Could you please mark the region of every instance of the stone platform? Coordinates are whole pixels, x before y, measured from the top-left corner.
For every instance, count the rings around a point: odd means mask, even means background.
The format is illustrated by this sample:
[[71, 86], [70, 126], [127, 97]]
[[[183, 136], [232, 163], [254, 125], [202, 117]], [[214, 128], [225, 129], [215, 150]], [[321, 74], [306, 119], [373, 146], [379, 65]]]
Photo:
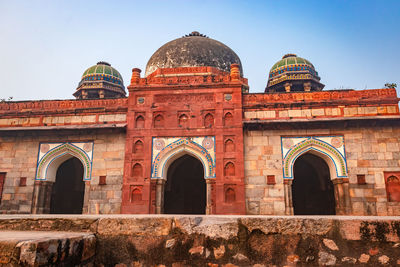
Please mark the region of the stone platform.
[[[80, 266], [90, 264], [92, 257], [95, 266], [168, 266], [226, 266], [328, 266], [332, 265], [349, 266], [378, 266], [382, 265], [393, 266], [400, 265], [400, 217], [384, 217], [308, 216], [230, 216], [130, 215], [85, 215], [75, 216], [65, 215], [61, 216], [43, 215], [5, 215], [0, 217], [0, 231], [7, 231], [0, 234], [0, 244], [23, 244], [29, 241], [33, 248], [40, 248], [39, 243], [56, 244], [50, 251], [54, 252], [57, 245], [57, 257], [47, 257], [57, 263], [61, 263], [62, 255], [74, 255], [74, 253], [67, 254], [66, 243], [76, 237], [80, 238], [82, 248], [75, 258], [81, 258]], [[8, 254], [1, 252], [1, 259], [6, 259]], [[19, 257], [11, 257], [14, 261], [22, 258], [20, 252]], [[41, 233], [19, 231], [45, 231]], [[95, 247], [95, 255], [91, 254]], [[42, 259], [40, 255], [35, 259]], [[74, 246], [70, 245], [68, 251]], [[54, 231], [60, 232], [54, 235]]]

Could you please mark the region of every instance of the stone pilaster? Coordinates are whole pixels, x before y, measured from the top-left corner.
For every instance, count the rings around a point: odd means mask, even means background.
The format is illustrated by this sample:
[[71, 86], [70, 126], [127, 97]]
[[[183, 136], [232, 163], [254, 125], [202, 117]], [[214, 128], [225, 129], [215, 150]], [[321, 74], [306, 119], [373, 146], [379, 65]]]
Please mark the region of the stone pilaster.
[[214, 213], [213, 210], [214, 203], [213, 188], [215, 185], [215, 179], [209, 179], [211, 178], [207, 179], [206, 180], [206, 214], [212, 214]]
[[292, 179], [284, 179], [284, 183], [285, 201], [285, 215], [293, 215], [294, 213], [293, 207], [292, 192]]
[[164, 199], [164, 190], [165, 180], [163, 179], [157, 179], [156, 186], [156, 214], [161, 214], [163, 213]]

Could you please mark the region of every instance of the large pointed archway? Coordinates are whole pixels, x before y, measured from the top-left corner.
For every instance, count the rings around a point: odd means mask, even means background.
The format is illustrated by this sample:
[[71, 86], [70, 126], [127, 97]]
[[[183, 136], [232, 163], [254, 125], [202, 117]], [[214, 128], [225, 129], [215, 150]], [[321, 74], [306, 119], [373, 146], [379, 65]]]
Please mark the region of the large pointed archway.
[[[195, 212], [189, 212], [196, 214], [211, 214], [214, 201], [213, 198], [213, 187], [215, 184], [215, 164], [214, 137], [200, 137], [188, 138], [171, 138], [171, 140], [155, 139], [154, 144], [151, 178], [155, 189], [155, 213], [159, 214], [164, 212], [164, 201], [169, 199], [164, 197], [166, 182], [173, 184], [174, 169], [178, 169], [178, 173], [181, 169], [185, 170], [186, 167], [179, 162], [183, 161], [193, 166], [197, 166], [201, 165], [203, 171], [197, 171], [195, 175], [200, 177], [199, 173], [201, 172], [202, 181], [196, 177], [197, 185], [202, 186], [206, 183], [205, 204], [205, 212], [200, 209]], [[170, 141], [166, 146], [163, 141]], [[186, 175], [182, 175], [185, 177], [180, 179], [186, 179]], [[172, 186], [168, 184], [166, 186]]]
[[84, 197], [85, 184], [83, 180], [83, 175], [84, 169], [82, 164], [80, 160], [74, 157], [67, 160], [60, 165], [57, 170], [56, 174], [56, 178], [52, 188], [50, 203], [50, 214], [82, 214], [83, 207]]
[[163, 214], [206, 214], [206, 183], [204, 177], [204, 169], [202, 163], [196, 158], [188, 154], [185, 154], [177, 159], [169, 165], [167, 173], [167, 179], [164, 188]]
[[38, 160], [32, 204], [32, 213], [72, 213], [70, 214], [84, 213], [87, 208], [87, 195], [89, 188], [85, 186], [85, 181], [90, 180], [91, 176], [93, 149], [93, 142], [78, 142], [74, 143], [41, 143], [39, 146]]
[[304, 153], [296, 159], [293, 169], [294, 173], [294, 179], [292, 185], [292, 196], [294, 215], [332, 215], [336, 214], [335, 208], [334, 187], [330, 177], [330, 172], [328, 164], [320, 157], [311, 153]]
[[[303, 137], [281, 137], [283, 171], [285, 198], [285, 214], [289, 215], [298, 214], [351, 214], [351, 207], [349, 191], [349, 185], [344, 142], [343, 136], [308, 136]], [[314, 205], [315, 210], [309, 207], [307, 211], [294, 210], [294, 202], [299, 203], [294, 198], [298, 199], [305, 191], [314, 191], [318, 188], [324, 191], [333, 185], [333, 196], [335, 207], [335, 211], [322, 211]], [[311, 181], [314, 180], [313, 186], [307, 187], [307, 185], [300, 185], [304, 181]], [[307, 201], [316, 203], [322, 200], [308, 198]], [[301, 177], [296, 181], [295, 168]], [[292, 191], [299, 187], [303, 188], [295, 192]], [[332, 199], [332, 194], [328, 193], [330, 199]], [[331, 188], [326, 192], [331, 192]], [[329, 205], [332, 206], [332, 200]]]

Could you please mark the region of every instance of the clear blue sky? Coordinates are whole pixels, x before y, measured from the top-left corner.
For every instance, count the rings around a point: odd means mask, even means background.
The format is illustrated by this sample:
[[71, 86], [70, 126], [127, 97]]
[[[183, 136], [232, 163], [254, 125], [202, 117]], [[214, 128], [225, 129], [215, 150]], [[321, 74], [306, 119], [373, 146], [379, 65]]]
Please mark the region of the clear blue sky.
[[375, 0], [311, 1], [225, 1], [221, 0], [181, 1], [172, 0], [120, 1], [27, 0], [23, 1], [0, 0], [0, 98], [11, 96], [16, 100], [41, 99], [66, 99], [71, 98], [85, 69], [101, 60], [107, 61], [120, 71], [127, 87], [132, 67], [138, 67], [144, 70], [148, 59], [164, 43], [196, 30], [226, 44], [238, 54], [243, 64], [244, 74], [249, 80], [250, 92], [263, 92], [270, 67], [286, 53], [294, 53], [311, 61], [321, 76], [321, 82], [326, 85], [325, 89], [344, 88], [362, 89], [383, 87], [386, 82], [400, 83], [400, 1]]

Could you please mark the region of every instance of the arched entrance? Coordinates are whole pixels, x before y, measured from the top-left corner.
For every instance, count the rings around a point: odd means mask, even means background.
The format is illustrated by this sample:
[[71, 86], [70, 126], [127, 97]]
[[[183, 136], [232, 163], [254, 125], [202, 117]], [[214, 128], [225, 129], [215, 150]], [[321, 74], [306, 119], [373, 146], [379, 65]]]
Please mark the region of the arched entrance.
[[206, 214], [206, 182], [204, 178], [204, 168], [202, 163], [196, 158], [187, 154], [186, 154], [176, 159], [168, 168], [167, 179], [164, 188], [164, 214]]
[[318, 156], [309, 152], [300, 156], [296, 159], [293, 167], [294, 177], [292, 185], [292, 197], [294, 212], [295, 215], [332, 215], [336, 214], [335, 209], [335, 205], [334, 186], [331, 180], [329, 167], [325, 160]]
[[85, 185], [83, 178], [84, 169], [80, 160], [74, 157], [67, 160], [61, 164], [57, 170], [55, 182], [52, 187], [51, 197], [50, 204], [50, 214], [81, 214], [83, 208]]

